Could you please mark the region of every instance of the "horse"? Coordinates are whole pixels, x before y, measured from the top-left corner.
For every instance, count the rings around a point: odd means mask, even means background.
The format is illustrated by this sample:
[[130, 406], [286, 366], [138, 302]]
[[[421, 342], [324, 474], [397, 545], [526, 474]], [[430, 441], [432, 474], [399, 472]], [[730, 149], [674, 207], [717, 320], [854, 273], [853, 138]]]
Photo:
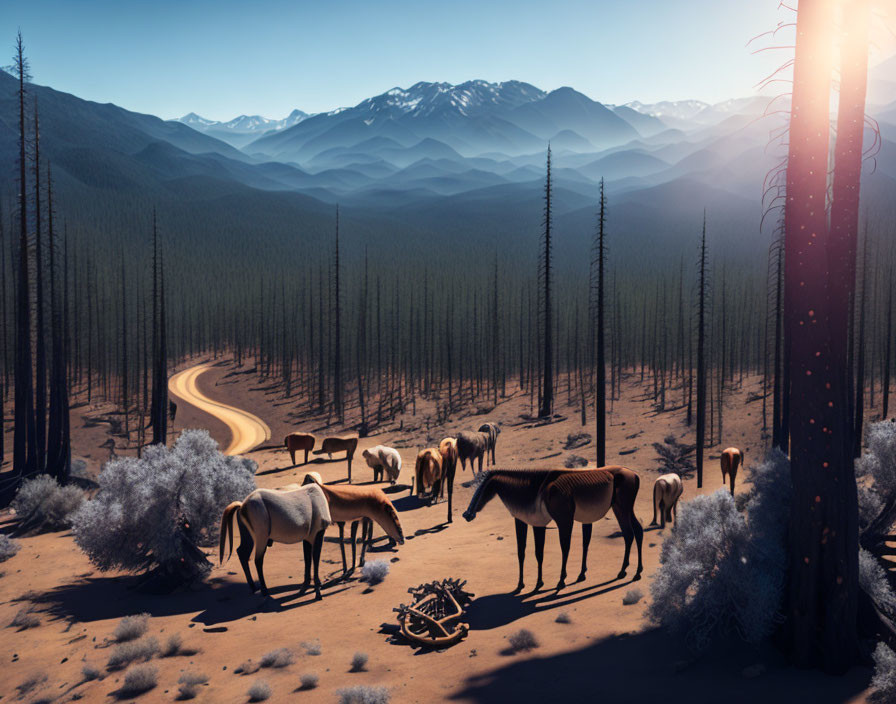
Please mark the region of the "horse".
[[366, 462], [373, 470], [373, 478], [374, 482], [383, 481], [383, 476], [384, 472], [393, 486], [396, 482], [400, 473], [402, 464], [401, 457], [398, 451], [392, 448], [381, 445], [378, 445], [369, 449], [365, 449], [362, 454]]
[[675, 473], [669, 473], [656, 479], [653, 490], [653, 518], [650, 525], [657, 525], [657, 513], [660, 512], [661, 522], [661, 528], [665, 528], [666, 522], [673, 520], [673, 515], [677, 520], [677, 503], [683, 491], [681, 477]]
[[479, 432], [483, 432], [488, 436], [487, 453], [486, 457], [488, 461], [488, 456], [490, 453], [490, 462], [493, 466], [496, 462], [496, 455], [495, 457], [497, 438], [501, 431], [499, 426], [495, 423], [491, 422], [485, 422], [478, 429]]
[[433, 503], [437, 500], [443, 476], [442, 456], [437, 448], [426, 448], [418, 453], [415, 464], [415, 486], [412, 486], [412, 494], [416, 491], [417, 498], [422, 498], [426, 491], [430, 489], [429, 504]]
[[538, 574], [536, 591], [543, 586], [542, 567], [546, 526], [553, 520], [557, 524], [562, 556], [561, 576], [556, 587], [558, 591], [565, 587], [566, 569], [574, 520], [583, 523], [583, 546], [582, 569], [577, 581], [584, 581], [587, 570], [587, 555], [591, 534], [591, 525], [612, 509], [625, 540], [624, 562], [616, 579], [626, 576], [633, 538], [637, 542], [638, 566], [633, 581], [639, 580], [643, 569], [642, 556], [643, 528], [633, 512], [640, 482], [639, 475], [619, 465], [590, 470], [488, 470], [484, 473], [467, 509], [462, 516], [471, 522], [480, 510], [497, 495], [515, 520], [519, 569], [519, 581], [514, 593], [521, 592], [524, 586], [523, 572], [528, 526], [533, 526]]
[[327, 454], [330, 460], [335, 452], [346, 452], [347, 467], [348, 475], [348, 483], [350, 484], [352, 480], [351, 475], [352, 460], [358, 444], [358, 436], [342, 436], [324, 438], [320, 449], [313, 452], [316, 455]]
[[743, 463], [743, 455], [742, 451], [735, 447], [729, 447], [722, 451], [720, 459], [723, 484], [726, 482], [726, 474], [730, 481], [730, 491], [732, 496], [734, 496], [735, 486], [735, 480], [739, 466]]
[[288, 435], [284, 439], [284, 445], [290, 454], [292, 465], [296, 466], [296, 460], [295, 455], [298, 450], [304, 450], [304, 464], [308, 464], [309, 452], [313, 449], [316, 442], [314, 434], [295, 432]]
[[352, 565], [351, 572], [355, 569], [356, 551], [356, 539], [358, 522], [362, 523], [362, 542], [360, 565], [364, 565], [367, 546], [372, 540], [373, 521], [380, 525], [393, 544], [403, 545], [405, 540], [403, 530], [397, 512], [386, 494], [378, 488], [370, 487], [324, 485], [319, 474], [314, 471], [306, 475], [303, 481], [303, 485], [315, 483], [321, 487], [327, 499], [332, 520], [338, 526], [340, 535], [340, 547], [344, 574], [350, 573], [347, 567], [344, 543], [344, 527], [346, 522], [351, 523]]
[[229, 537], [230, 550], [228, 560], [233, 551], [233, 518], [236, 514], [240, 533], [240, 544], [236, 550], [250, 590], [254, 593], [256, 588], [250, 572], [248, 560], [254, 546], [256, 568], [261, 591], [264, 596], [269, 596], [263, 573], [263, 562], [267, 547], [276, 541], [289, 544], [303, 542], [305, 566], [305, 579], [299, 593], [304, 593], [309, 584], [311, 576], [311, 565], [313, 560], [316, 599], [321, 599], [319, 572], [320, 555], [325, 531], [332, 521], [327, 498], [321, 487], [315, 484], [288, 491], [257, 489], [251, 493], [242, 501], [234, 501], [225, 508], [222, 517], [220, 536], [220, 563], [224, 562], [225, 539]]
[[444, 478], [440, 488], [440, 499], [447, 485], [448, 501], [448, 511], [447, 522], [453, 522], [453, 486], [456, 470], [458, 456], [457, 443], [456, 439], [448, 437], [443, 439], [440, 443], [438, 449], [442, 459], [442, 466]]
[[468, 458], [470, 461], [471, 469], [475, 474], [475, 468], [474, 463], [478, 458], [479, 472], [483, 472], [483, 458], [487, 455], [489, 447], [490, 441], [488, 433], [479, 431], [475, 432], [467, 431], [462, 431], [457, 434], [456, 439], [458, 454], [462, 469], [465, 471], [465, 463]]

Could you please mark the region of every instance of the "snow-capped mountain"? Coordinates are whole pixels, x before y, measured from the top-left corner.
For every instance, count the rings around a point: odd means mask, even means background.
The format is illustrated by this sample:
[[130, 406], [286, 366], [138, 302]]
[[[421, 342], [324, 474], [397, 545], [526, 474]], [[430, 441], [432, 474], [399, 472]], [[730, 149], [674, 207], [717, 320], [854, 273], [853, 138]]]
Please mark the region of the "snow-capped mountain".
[[643, 114], [661, 119], [690, 120], [700, 112], [709, 107], [709, 104], [698, 100], [683, 100], [679, 101], [664, 101], [646, 104], [639, 101], [633, 101], [625, 104], [625, 106]]
[[237, 147], [243, 146], [251, 141], [268, 132], [286, 129], [295, 125], [310, 116], [301, 110], [295, 109], [287, 117], [277, 120], [268, 118], [258, 115], [241, 115], [228, 121], [216, 121], [205, 118], [193, 112], [175, 120]]

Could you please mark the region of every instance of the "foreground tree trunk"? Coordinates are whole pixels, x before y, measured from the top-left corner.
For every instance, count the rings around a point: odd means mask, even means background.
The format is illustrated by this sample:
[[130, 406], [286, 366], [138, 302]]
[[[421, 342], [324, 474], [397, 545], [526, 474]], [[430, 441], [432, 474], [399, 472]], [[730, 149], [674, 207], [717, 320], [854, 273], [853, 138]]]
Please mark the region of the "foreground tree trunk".
[[828, 293], [830, 240], [825, 209], [829, 135], [829, 108], [832, 68], [833, 0], [805, 0], [799, 4], [787, 175], [785, 215], [785, 325], [790, 344], [790, 453], [793, 488], [790, 534], [790, 579], [787, 616], [793, 658], [799, 666], [821, 665], [830, 672], [843, 671], [857, 660], [858, 642], [856, 622], [858, 595], [858, 529], [856, 487], [850, 455], [844, 365], [838, 364], [846, 331], [838, 308], [832, 308]]

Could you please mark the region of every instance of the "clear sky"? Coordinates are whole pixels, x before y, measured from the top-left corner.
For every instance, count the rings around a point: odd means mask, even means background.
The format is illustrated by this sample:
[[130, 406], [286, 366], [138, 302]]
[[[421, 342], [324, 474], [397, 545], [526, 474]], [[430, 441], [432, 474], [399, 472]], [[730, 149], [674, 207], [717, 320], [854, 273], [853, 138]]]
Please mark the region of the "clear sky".
[[239, 114], [259, 114], [278, 119], [294, 108], [317, 112], [354, 104], [396, 86], [406, 87], [418, 81], [524, 80], [548, 91], [567, 84], [604, 103], [695, 98], [711, 102], [755, 93], [754, 86], [788, 56], [779, 51], [752, 55], [747, 40], [793, 17], [774, 0], [539, 0], [311, 0], [29, 0], [13, 4], [7, 0], [0, 16], [0, 37], [11, 57], [15, 31], [21, 28], [35, 81], [85, 98], [171, 118], [193, 111], [213, 119], [229, 119]]

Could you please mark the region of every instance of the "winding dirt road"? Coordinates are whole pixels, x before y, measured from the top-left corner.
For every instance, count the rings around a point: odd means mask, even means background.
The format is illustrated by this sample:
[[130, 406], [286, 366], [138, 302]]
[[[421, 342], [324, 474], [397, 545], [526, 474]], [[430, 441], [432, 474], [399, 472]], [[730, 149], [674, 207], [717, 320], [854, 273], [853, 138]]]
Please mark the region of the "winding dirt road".
[[246, 453], [271, 437], [270, 428], [260, 419], [252, 414], [234, 407], [211, 399], [198, 390], [197, 379], [209, 368], [209, 364], [201, 364], [182, 371], [171, 377], [169, 381], [169, 391], [184, 401], [218, 419], [227, 426], [231, 434], [231, 442], [224, 453], [230, 455], [238, 455]]

